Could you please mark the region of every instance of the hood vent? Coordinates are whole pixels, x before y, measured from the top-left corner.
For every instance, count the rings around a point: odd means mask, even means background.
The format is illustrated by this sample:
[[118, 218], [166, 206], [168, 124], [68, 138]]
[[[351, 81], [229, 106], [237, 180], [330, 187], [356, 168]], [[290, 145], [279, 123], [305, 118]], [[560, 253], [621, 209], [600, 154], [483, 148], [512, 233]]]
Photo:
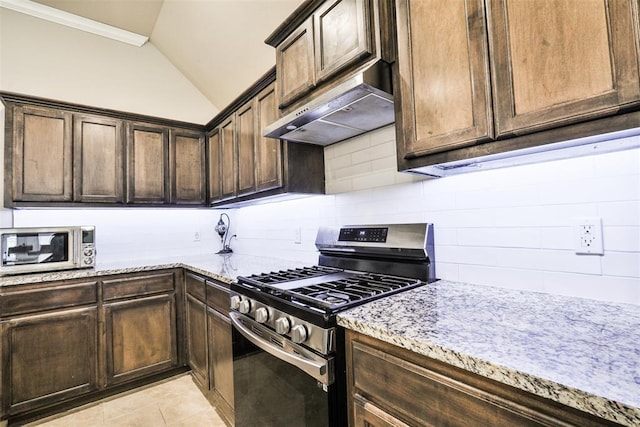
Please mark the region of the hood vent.
[[389, 65], [379, 60], [377, 64], [358, 74], [349, 78], [321, 95], [314, 97], [306, 104], [265, 128], [264, 136], [290, 141], [320, 145], [329, 145], [393, 123], [395, 118]]

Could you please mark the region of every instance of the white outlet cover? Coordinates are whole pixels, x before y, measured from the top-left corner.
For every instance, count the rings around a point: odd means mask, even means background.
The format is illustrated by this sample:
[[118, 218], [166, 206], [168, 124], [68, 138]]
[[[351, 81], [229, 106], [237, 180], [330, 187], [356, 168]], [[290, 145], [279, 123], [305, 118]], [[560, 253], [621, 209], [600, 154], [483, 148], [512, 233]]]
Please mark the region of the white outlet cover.
[[576, 254], [597, 255], [604, 255], [603, 242], [602, 221], [600, 217], [580, 217], [574, 219], [574, 246]]

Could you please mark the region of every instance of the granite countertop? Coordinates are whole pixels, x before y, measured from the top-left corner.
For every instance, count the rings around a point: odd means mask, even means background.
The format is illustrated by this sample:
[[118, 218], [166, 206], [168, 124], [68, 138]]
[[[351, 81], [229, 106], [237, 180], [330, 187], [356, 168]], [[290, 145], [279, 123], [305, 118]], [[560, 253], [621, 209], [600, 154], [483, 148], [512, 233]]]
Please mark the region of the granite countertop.
[[26, 274], [0, 277], [0, 287], [33, 283], [103, 276], [107, 275], [140, 272], [174, 268], [184, 268], [230, 284], [238, 276], [244, 276], [310, 265], [308, 263], [258, 256], [252, 256], [233, 253], [223, 255], [215, 254], [147, 259], [147, 260], [134, 259], [108, 263], [100, 262], [93, 268], [42, 273]]
[[640, 306], [608, 303], [585, 299], [459, 283], [442, 280], [339, 313], [338, 324], [345, 327], [532, 393], [625, 425], [640, 426]]

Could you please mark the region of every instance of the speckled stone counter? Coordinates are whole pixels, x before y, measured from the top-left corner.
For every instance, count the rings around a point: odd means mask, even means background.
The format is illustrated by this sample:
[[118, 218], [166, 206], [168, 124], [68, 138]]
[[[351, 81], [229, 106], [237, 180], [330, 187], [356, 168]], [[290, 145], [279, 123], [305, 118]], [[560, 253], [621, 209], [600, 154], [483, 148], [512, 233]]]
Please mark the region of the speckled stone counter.
[[625, 425], [640, 426], [640, 306], [606, 303], [591, 300], [443, 281], [439, 281], [346, 311], [338, 316], [339, 325], [475, 373]]
[[0, 277], [0, 286], [5, 286], [62, 280], [148, 271], [172, 268], [184, 268], [224, 282], [230, 283], [238, 276], [243, 276], [277, 270], [309, 265], [301, 262], [294, 262], [275, 258], [252, 256], [233, 253], [229, 255], [220, 255], [216, 254], [193, 256], [147, 259], [134, 259], [112, 263], [98, 263], [95, 268], [89, 269], [61, 271], [48, 273], [26, 274]]

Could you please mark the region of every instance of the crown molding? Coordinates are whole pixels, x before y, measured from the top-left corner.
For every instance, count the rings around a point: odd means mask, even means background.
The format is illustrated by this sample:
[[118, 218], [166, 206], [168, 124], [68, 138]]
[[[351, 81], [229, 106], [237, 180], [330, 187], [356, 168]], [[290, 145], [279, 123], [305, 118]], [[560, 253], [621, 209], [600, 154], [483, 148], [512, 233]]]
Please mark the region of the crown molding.
[[12, 10], [42, 19], [105, 37], [139, 47], [143, 46], [149, 39], [148, 37], [96, 21], [63, 11], [29, 0], [0, 0], [0, 7], [6, 8]]

